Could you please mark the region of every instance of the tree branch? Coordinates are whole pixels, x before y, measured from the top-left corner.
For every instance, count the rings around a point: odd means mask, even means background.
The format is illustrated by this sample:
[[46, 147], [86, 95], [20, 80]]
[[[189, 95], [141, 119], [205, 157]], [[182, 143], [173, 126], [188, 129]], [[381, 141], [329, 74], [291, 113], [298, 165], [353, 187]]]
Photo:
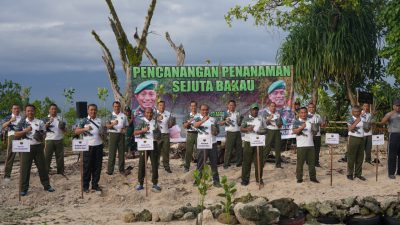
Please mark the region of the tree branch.
[[103, 54], [102, 58], [106, 66], [107, 71], [108, 73], [108, 77], [110, 81], [115, 101], [116, 100], [121, 101], [122, 97], [122, 95], [120, 91], [120, 88], [118, 84], [118, 80], [117, 76], [115, 72], [115, 64], [112, 56], [108, 48], [107, 47], [94, 30], [92, 30], [92, 34], [97, 42], [99, 43], [102, 49]]
[[179, 66], [183, 66], [184, 64], [185, 57], [185, 53], [183, 45], [181, 44], [177, 47], [173, 41], [172, 41], [170, 36], [168, 32], [166, 32], [166, 38], [169, 43], [174, 50], [176, 54], [177, 60], [177, 65]]
[[138, 46], [137, 53], [138, 58], [139, 56], [138, 64], [135, 66], [139, 66], [141, 62], [141, 57], [143, 52], [146, 47], [146, 46], [148, 31], [151, 21], [155, 8], [157, 0], [152, 0], [148, 10], [147, 16], [146, 16], [144, 25], [140, 39]]
[[[150, 52], [147, 47], [145, 47], [144, 52], [144, 53], [149, 60], [153, 66], [158, 66], [158, 62]], [[137, 32], [137, 28], [136, 31], [134, 34], [134, 39], [135, 39], [137, 44], [139, 45], [140, 40]]]

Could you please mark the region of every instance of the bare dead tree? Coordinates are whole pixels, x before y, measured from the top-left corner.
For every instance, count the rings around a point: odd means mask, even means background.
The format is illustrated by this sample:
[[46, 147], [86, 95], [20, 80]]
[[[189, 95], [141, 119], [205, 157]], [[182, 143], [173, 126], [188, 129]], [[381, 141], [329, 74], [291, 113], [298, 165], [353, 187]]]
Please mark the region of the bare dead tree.
[[176, 54], [177, 62], [177, 66], [182, 66], [184, 65], [185, 55], [185, 51], [183, 45], [181, 44], [177, 47], [173, 41], [172, 41], [168, 32], [167, 31], [165, 35], [167, 40], [171, 46], [174, 50]]

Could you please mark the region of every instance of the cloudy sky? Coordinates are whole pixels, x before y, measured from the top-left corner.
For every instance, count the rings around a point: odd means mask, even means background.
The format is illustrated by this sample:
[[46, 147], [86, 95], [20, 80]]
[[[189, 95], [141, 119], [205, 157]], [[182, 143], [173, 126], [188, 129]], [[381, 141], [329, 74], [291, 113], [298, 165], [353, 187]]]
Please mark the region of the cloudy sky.
[[[90, 33], [93, 28], [97, 32], [112, 51], [115, 61], [119, 58], [114, 37], [108, 22], [109, 11], [104, 0], [70, 0], [66, 1], [40, 0], [31, 1], [25, 0], [0, 0], [0, 81], [9, 80], [20, 83], [25, 87], [32, 87], [31, 94], [31, 99], [42, 99], [47, 95], [61, 105], [64, 100], [62, 93], [64, 88], [74, 87], [76, 89], [75, 100], [98, 102], [97, 95], [97, 87], [110, 87], [106, 74], [105, 67], [102, 61], [100, 48]], [[236, 0], [204, 0], [200, 1], [192, 0], [160, 0], [157, 4], [150, 28], [151, 33], [148, 37], [148, 48], [157, 59], [161, 65], [174, 65], [176, 61], [175, 54], [165, 39], [164, 35], [167, 30], [176, 44], [182, 43], [185, 48], [187, 65], [202, 64], [208, 59], [214, 64], [236, 64], [240, 65], [251, 64], [275, 64], [275, 58], [278, 47], [285, 37], [285, 33], [275, 28], [255, 27], [252, 22], [234, 22], [232, 28], [228, 27], [224, 19], [224, 15], [229, 8], [244, 1]], [[113, 0], [114, 4], [124, 28], [131, 41], [135, 28], [142, 29], [147, 8], [150, 1], [138, 0]], [[117, 72], [121, 74], [120, 63], [116, 62], [118, 68]], [[142, 64], [149, 64], [146, 58]], [[120, 80], [124, 81], [122, 75]]]

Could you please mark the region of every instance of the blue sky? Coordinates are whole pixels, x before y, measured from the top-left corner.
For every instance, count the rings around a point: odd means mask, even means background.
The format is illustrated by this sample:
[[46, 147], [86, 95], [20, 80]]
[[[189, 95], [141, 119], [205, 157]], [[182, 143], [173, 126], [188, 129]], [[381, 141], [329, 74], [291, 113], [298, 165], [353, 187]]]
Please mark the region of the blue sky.
[[[103, 87], [110, 88], [103, 62], [101, 58], [101, 50], [90, 33], [92, 29], [96, 30], [111, 50], [116, 63], [118, 73], [123, 81], [115, 39], [108, 22], [109, 11], [104, 0], [70, 0], [66, 1], [40, 0], [31, 1], [23, 0], [1, 0], [0, 8], [0, 81], [7, 79], [21, 84], [25, 87], [32, 87], [31, 94], [31, 99], [41, 99], [48, 96], [60, 104], [65, 100], [62, 94], [64, 88], [74, 87], [76, 90], [75, 101], [86, 101], [98, 103], [97, 94], [97, 87]], [[167, 30], [176, 44], [182, 43], [185, 48], [186, 56], [185, 65], [202, 64], [208, 59], [214, 64], [236, 64], [240, 65], [251, 64], [274, 64], [277, 50], [280, 44], [284, 39], [285, 33], [275, 28], [254, 27], [252, 21], [244, 22], [234, 22], [233, 27], [229, 28], [224, 19], [224, 15], [230, 7], [243, 2], [239, 0], [224, 0], [220, 1], [210, 0], [197, 1], [193, 0], [158, 0], [150, 29], [151, 33], [148, 38], [148, 48], [157, 59], [161, 65], [174, 65], [176, 61], [174, 52], [165, 39], [164, 35]], [[135, 28], [142, 29], [149, 1], [128, 0], [113, 0], [114, 4], [127, 34], [131, 42]], [[144, 59], [143, 65], [149, 64], [148, 60]], [[110, 97], [108, 102], [112, 102], [110, 89]]]

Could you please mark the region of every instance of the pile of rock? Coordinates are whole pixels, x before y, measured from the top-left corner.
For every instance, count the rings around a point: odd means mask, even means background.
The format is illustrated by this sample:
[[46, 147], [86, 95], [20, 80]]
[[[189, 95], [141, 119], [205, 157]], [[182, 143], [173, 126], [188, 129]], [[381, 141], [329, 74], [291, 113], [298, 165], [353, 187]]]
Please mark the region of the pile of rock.
[[391, 217], [400, 221], [400, 201], [392, 199], [388, 199], [382, 203], [382, 209], [384, 213], [385, 216]]
[[304, 209], [307, 214], [307, 221], [314, 221], [320, 217], [330, 217], [340, 219], [338, 220], [343, 221], [348, 217], [360, 215], [361, 216], [371, 216], [380, 214], [384, 213], [380, 203], [376, 199], [372, 197], [349, 197], [344, 199], [331, 201], [315, 202], [300, 205], [301, 208]]

